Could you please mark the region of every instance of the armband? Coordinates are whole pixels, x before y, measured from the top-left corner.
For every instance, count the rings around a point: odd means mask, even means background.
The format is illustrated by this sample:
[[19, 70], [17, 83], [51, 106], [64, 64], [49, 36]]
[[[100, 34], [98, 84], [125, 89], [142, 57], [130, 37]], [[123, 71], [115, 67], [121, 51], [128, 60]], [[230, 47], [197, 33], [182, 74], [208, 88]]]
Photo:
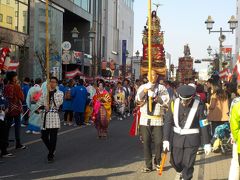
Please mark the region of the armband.
[[202, 119], [204, 120], [200, 120], [199, 123], [201, 128], [202, 128], [209, 125], [209, 123], [207, 119]]

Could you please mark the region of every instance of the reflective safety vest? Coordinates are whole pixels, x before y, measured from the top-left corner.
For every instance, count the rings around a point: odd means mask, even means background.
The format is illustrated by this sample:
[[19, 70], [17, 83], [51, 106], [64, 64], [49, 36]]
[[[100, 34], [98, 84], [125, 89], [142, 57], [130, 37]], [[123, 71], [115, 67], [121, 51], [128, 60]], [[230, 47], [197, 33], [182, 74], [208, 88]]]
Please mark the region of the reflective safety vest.
[[181, 128], [179, 125], [179, 112], [180, 98], [176, 98], [174, 105], [172, 102], [171, 106], [173, 114], [174, 121], [175, 127], [173, 128], [174, 132], [180, 135], [194, 134], [199, 133], [199, 129], [198, 128], [194, 128], [190, 129], [191, 126], [193, 121], [199, 105], [200, 101], [196, 99], [195, 99], [192, 107], [187, 118], [187, 120], [184, 126], [184, 128]]

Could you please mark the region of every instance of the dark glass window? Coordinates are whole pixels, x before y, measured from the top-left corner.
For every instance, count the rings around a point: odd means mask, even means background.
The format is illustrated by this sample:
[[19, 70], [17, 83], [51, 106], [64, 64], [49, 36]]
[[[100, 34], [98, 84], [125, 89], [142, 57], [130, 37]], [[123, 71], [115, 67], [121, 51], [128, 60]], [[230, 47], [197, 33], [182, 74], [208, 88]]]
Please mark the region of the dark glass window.
[[0, 14], [0, 22], [3, 22], [3, 14]]

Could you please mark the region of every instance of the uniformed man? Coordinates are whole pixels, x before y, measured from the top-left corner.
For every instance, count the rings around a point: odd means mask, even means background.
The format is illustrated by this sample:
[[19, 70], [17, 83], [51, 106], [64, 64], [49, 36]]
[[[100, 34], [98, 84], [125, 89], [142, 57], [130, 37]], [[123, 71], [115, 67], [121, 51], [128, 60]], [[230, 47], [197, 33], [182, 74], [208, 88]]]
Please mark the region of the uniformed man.
[[195, 92], [195, 88], [188, 85], [183, 85], [178, 88], [177, 92], [179, 96], [174, 102], [172, 102], [165, 117], [164, 127], [163, 148], [165, 150], [170, 150], [170, 142], [171, 144], [171, 158], [170, 162], [177, 172], [177, 176], [176, 179], [180, 179], [189, 180], [193, 178], [194, 165], [197, 152], [201, 142], [200, 133], [202, 136], [202, 141], [204, 145], [205, 154], [209, 154], [211, 151], [210, 138], [208, 121], [206, 120], [206, 116], [204, 112], [204, 105], [196, 98], [194, 98]]
[[[144, 149], [144, 156], [146, 167], [141, 170], [145, 173], [153, 171], [152, 158], [152, 150], [151, 146], [153, 140], [155, 145], [155, 155], [154, 162], [156, 169], [158, 169], [161, 161], [162, 146], [163, 128], [163, 109], [165, 105], [166, 107], [169, 100], [169, 96], [167, 90], [164, 86], [157, 83], [158, 77], [155, 71], [152, 71], [152, 82], [149, 82], [140, 86], [137, 92], [136, 96], [136, 100], [142, 105], [140, 109], [141, 114], [140, 121], [140, 130], [142, 137]], [[152, 97], [152, 112], [149, 111], [149, 97]]]

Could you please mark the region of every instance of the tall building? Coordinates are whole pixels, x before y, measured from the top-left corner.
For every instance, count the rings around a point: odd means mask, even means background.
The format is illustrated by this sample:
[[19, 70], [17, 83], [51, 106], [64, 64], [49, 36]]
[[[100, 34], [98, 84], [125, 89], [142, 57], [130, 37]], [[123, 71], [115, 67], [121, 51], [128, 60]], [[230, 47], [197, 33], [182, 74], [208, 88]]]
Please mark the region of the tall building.
[[[0, 3], [0, 48], [3, 47], [10, 47], [12, 51], [11, 54], [11, 59], [14, 60], [19, 61], [22, 65], [23, 69], [26, 63], [26, 59], [28, 58], [29, 46], [30, 46], [28, 41], [29, 37], [29, 1], [27, 0], [1, 0]], [[28, 72], [28, 68], [24, 71]]]
[[[60, 78], [65, 77], [65, 72], [72, 71], [78, 68], [82, 72], [90, 76], [94, 66], [98, 66], [98, 74], [101, 74], [101, 62], [103, 59], [108, 60], [112, 59], [120, 66], [123, 60], [122, 44], [124, 39], [126, 46], [124, 53], [128, 52], [132, 57], [133, 47], [133, 26], [134, 22], [133, 5], [134, 0], [51, 0], [49, 3], [49, 29], [50, 63], [51, 71]], [[45, 0], [0, 0], [0, 47], [11, 47], [12, 51], [11, 55], [12, 59], [21, 62], [18, 71], [20, 77], [28, 76], [32, 78], [42, 77], [44, 73], [45, 59], [46, 23], [46, 13]], [[62, 43], [66, 41], [70, 43], [71, 48], [67, 50], [62, 50]], [[89, 33], [92, 29], [95, 33], [94, 37], [90, 39]], [[93, 64], [93, 59], [97, 59], [97, 64]]]
[[[90, 54], [88, 34], [92, 20], [92, 11], [91, 0], [52, 0], [49, 4], [49, 36], [50, 58], [50, 63], [51, 71], [54, 75], [59, 77], [60, 79], [65, 77], [65, 73], [68, 71], [72, 71], [76, 69], [79, 69], [84, 72], [89, 72], [90, 66], [89, 59], [84, 61], [84, 65], [82, 65], [82, 58], [85, 59], [84, 54]], [[32, 11], [34, 19], [30, 26], [32, 31], [30, 33], [31, 39], [34, 39], [33, 47], [31, 56], [34, 61], [34, 68], [33, 73], [34, 77], [39, 77], [43, 73], [44, 57], [46, 36], [45, 27], [46, 22], [45, 11], [45, 1], [39, 0], [32, 1], [33, 11]], [[62, 48], [62, 43], [66, 41], [71, 44], [71, 48], [65, 53]], [[64, 58], [63, 53], [68, 54], [66, 57], [70, 57], [70, 61], [67, 63], [62, 63], [66, 60]], [[81, 57], [77, 58], [74, 56], [77, 54], [81, 54]], [[77, 36], [72, 33], [75, 28]]]
[[133, 8], [134, 0], [109, 0], [107, 1], [102, 1], [103, 12], [102, 13], [102, 59], [105, 59], [107, 61], [114, 60], [118, 67], [125, 63], [126, 59], [126, 50], [129, 55], [129, 62], [134, 53], [133, 54], [134, 28], [134, 13]]

